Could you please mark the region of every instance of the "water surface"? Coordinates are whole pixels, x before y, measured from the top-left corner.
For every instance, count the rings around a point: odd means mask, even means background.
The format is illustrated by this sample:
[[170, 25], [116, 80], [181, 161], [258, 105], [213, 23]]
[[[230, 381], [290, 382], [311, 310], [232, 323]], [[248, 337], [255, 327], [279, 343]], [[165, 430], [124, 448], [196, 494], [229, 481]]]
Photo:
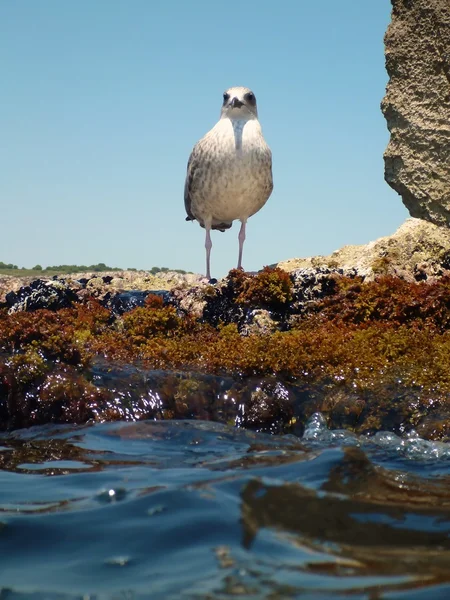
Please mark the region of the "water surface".
[[3, 435], [0, 439], [0, 600], [52, 600], [235, 599], [322, 598], [413, 599], [450, 597], [450, 450], [448, 445], [420, 440], [413, 432], [403, 439], [387, 433], [370, 438], [353, 436], [347, 432], [328, 431], [320, 415], [313, 416], [303, 438], [269, 436], [209, 422], [185, 421], [114, 423], [89, 426], [45, 426]]

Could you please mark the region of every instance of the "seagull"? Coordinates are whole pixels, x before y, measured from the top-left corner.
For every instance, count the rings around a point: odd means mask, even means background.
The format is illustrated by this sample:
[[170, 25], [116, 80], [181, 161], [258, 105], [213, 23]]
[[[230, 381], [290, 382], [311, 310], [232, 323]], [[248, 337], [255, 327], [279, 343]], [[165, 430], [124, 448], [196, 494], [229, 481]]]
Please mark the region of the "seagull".
[[212, 245], [210, 233], [212, 228], [223, 232], [231, 227], [234, 220], [240, 220], [241, 225], [238, 237], [239, 242], [238, 269], [242, 268], [243, 245], [246, 237], [246, 224], [248, 219], [262, 208], [270, 196], [273, 188], [271, 151], [264, 138], [258, 118], [256, 98], [252, 91], [245, 87], [232, 87], [224, 92], [220, 119], [214, 127], [194, 146], [188, 162], [184, 193], [184, 198], [188, 221], [197, 220], [206, 232], [205, 242], [206, 254], [206, 278], [211, 281], [210, 264], [210, 256]]

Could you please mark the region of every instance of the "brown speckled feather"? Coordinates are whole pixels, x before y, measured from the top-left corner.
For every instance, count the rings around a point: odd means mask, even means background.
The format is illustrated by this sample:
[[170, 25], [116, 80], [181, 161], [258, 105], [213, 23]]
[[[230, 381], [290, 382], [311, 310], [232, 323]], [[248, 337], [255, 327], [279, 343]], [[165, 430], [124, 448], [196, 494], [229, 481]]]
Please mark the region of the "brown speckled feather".
[[[199, 224], [204, 228], [204, 224], [201, 218], [197, 218], [192, 212], [192, 197], [195, 193], [196, 188], [201, 178], [200, 169], [208, 169], [208, 157], [202, 150], [202, 145], [197, 143], [192, 152], [188, 162], [184, 191], [184, 199], [187, 216], [185, 220], [190, 221], [198, 220]], [[222, 232], [232, 227], [232, 222], [230, 223], [213, 223], [211, 228]]]

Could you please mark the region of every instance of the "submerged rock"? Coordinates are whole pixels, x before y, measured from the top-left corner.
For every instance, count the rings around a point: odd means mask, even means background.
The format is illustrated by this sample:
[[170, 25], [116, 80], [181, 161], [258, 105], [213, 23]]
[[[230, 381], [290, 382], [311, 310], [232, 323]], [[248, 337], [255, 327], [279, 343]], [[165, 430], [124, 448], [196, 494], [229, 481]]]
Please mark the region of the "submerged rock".
[[385, 178], [389, 185], [401, 195], [403, 202], [413, 217], [418, 217], [440, 225], [450, 226], [450, 6], [448, 0], [392, 0], [392, 21], [388, 28], [385, 38], [386, 67], [390, 77], [382, 107], [391, 136], [385, 155]]

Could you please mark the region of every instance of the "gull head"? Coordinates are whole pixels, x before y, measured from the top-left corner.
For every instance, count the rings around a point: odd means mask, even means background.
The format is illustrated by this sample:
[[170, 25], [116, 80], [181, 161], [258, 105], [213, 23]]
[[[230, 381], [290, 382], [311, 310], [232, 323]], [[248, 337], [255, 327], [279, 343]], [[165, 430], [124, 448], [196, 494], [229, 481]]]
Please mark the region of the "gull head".
[[256, 100], [254, 93], [249, 88], [243, 87], [233, 87], [226, 90], [223, 94], [223, 103], [221, 111], [221, 118], [228, 118], [234, 120], [243, 120], [258, 119]]

